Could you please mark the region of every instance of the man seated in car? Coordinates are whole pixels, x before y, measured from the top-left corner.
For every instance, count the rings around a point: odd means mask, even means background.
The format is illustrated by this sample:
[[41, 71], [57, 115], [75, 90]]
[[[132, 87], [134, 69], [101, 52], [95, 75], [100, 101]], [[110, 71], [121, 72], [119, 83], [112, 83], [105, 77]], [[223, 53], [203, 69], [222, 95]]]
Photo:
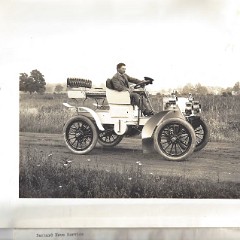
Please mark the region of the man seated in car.
[[145, 97], [143, 95], [142, 104], [141, 103], [141, 96], [137, 93], [132, 91], [134, 89], [129, 86], [129, 82], [132, 83], [136, 84], [140, 83], [144, 83], [144, 81], [139, 80], [135, 78], [133, 78], [129, 76], [125, 73], [126, 71], [126, 66], [124, 63], [120, 63], [118, 64], [117, 65], [117, 73], [113, 76], [112, 81], [113, 89], [119, 91], [127, 91], [130, 93], [131, 101], [133, 105], [137, 105], [142, 111], [145, 116], [148, 116], [153, 115], [153, 112], [147, 101]]

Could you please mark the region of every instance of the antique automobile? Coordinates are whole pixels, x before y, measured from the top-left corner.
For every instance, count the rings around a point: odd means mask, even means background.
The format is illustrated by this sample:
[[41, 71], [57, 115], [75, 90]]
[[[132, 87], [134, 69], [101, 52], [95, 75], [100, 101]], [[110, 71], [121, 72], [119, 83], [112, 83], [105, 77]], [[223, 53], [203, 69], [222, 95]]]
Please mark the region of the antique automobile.
[[[98, 143], [105, 147], [113, 147], [120, 143], [123, 138], [141, 135], [143, 153], [150, 153], [155, 151], [166, 160], [181, 161], [187, 159], [193, 152], [201, 149], [207, 144], [208, 136], [208, 132], [206, 124], [196, 114], [201, 112], [201, 105], [189, 100], [185, 99], [184, 109], [177, 104], [184, 99], [178, 99], [172, 95], [171, 98], [165, 99], [165, 109], [151, 116], [144, 116], [142, 112], [136, 105], [132, 105], [129, 92], [125, 91], [120, 92], [113, 90], [111, 79], [106, 80], [106, 89], [93, 88], [90, 80], [75, 78], [67, 78], [67, 91], [69, 99], [94, 99], [95, 101], [92, 108], [84, 105], [85, 100], [80, 106], [75, 104], [63, 103], [64, 106], [76, 112], [76, 115], [70, 118], [65, 124], [63, 130], [64, 139], [67, 147], [74, 153], [79, 154], [88, 154]], [[153, 78], [145, 77], [143, 82], [134, 86], [134, 91], [138, 92], [141, 96], [145, 96], [151, 107], [149, 95], [145, 87], [149, 84], [153, 84]]]

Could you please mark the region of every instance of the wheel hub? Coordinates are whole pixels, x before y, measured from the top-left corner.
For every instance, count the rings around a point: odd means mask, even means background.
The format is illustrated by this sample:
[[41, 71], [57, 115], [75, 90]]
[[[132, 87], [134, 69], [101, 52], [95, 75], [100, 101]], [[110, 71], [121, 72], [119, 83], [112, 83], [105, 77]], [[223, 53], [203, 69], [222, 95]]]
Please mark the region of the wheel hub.
[[81, 138], [84, 134], [82, 130], [78, 130], [80, 131], [77, 131], [75, 135], [77, 139], [78, 138]]
[[175, 136], [174, 135], [171, 139], [171, 143], [175, 143], [177, 141], [177, 137]]

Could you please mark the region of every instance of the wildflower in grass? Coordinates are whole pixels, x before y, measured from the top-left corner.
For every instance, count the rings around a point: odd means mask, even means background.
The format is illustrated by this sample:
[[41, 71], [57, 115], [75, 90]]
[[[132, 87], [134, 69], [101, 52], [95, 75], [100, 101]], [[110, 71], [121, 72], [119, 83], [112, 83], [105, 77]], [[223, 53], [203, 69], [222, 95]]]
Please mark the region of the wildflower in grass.
[[69, 161], [65, 159], [64, 161], [63, 159], [63, 166], [67, 169], [71, 167], [71, 162], [73, 161]]
[[132, 179], [133, 178], [129, 177], [128, 180], [131, 181]]
[[160, 177], [156, 177], [155, 180], [158, 181], [160, 180]]
[[141, 177], [142, 175], [142, 163], [140, 162], [138, 162], [137, 169], [137, 178]]
[[59, 187], [60, 188], [62, 188], [61, 184]]

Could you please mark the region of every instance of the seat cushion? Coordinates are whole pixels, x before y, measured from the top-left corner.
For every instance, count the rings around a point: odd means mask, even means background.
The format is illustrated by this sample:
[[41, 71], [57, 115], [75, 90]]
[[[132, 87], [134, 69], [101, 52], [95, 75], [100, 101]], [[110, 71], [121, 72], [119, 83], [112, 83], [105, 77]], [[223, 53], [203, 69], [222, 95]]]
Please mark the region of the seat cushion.
[[121, 92], [107, 88], [106, 87], [106, 92], [107, 100], [109, 104], [120, 104], [118, 105], [125, 104], [123, 105], [128, 104], [130, 105], [131, 104], [130, 95], [128, 91], [121, 91]]

